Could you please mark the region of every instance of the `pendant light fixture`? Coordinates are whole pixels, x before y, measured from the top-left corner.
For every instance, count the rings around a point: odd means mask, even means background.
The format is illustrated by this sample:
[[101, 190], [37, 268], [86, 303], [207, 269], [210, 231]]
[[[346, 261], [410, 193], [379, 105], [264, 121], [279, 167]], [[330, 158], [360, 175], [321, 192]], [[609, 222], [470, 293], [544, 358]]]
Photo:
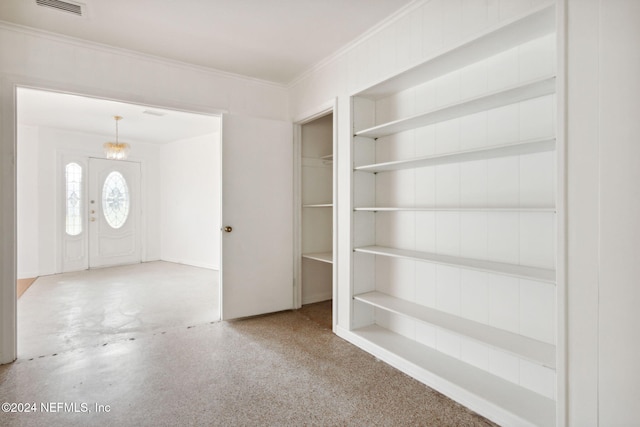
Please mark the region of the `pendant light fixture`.
[[105, 142], [103, 145], [105, 155], [107, 159], [121, 160], [125, 160], [129, 153], [130, 149], [130, 145], [127, 143], [122, 143], [118, 141], [118, 122], [124, 117], [120, 116], [115, 116], [113, 117], [116, 122], [116, 138], [115, 142]]

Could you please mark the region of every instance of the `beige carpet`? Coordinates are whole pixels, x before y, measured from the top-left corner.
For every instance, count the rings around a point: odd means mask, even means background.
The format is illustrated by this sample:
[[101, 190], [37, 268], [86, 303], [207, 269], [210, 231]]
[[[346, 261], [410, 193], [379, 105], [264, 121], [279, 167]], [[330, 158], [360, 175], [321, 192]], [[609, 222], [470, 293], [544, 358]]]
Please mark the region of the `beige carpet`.
[[[488, 426], [493, 424], [339, 338], [330, 331], [330, 303], [321, 303], [301, 309], [232, 322], [208, 323], [153, 332], [143, 337], [26, 360], [0, 367], [0, 402], [58, 402], [85, 405], [91, 412], [72, 412], [16, 414], [1, 414], [2, 425], [29, 426], [45, 425], [166, 426], [210, 425], [223, 426]], [[95, 404], [109, 406], [110, 412], [95, 413]]]

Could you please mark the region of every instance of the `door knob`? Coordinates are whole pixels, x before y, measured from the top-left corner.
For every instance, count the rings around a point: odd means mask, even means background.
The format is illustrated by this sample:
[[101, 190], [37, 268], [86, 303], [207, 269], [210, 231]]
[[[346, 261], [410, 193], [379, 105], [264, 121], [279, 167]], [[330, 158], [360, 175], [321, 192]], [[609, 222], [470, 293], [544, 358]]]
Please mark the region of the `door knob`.
[[229, 233], [232, 232], [232, 227], [230, 226], [225, 226], [223, 229], [224, 231]]

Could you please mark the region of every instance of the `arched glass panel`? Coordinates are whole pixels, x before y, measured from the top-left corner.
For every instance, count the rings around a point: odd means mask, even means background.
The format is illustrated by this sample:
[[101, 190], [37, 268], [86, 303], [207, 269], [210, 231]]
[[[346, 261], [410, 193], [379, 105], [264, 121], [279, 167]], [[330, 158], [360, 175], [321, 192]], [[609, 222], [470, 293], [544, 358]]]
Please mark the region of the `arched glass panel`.
[[125, 179], [123, 175], [116, 171], [112, 171], [105, 180], [102, 193], [102, 206], [104, 216], [107, 222], [112, 228], [117, 229], [123, 226], [127, 219], [130, 205], [129, 190]]
[[82, 216], [81, 212], [82, 208], [82, 167], [76, 163], [70, 163], [65, 166], [66, 202], [66, 223], [65, 230], [68, 235], [74, 236], [79, 235], [82, 231]]

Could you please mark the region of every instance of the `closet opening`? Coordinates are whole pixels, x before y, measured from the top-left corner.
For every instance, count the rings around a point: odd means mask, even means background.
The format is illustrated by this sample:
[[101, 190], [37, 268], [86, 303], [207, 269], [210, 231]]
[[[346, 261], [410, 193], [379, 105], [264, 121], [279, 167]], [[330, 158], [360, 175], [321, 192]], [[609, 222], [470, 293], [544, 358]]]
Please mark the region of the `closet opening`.
[[335, 171], [334, 160], [334, 114], [332, 110], [299, 124], [299, 180], [298, 184], [300, 205], [299, 228], [300, 255], [298, 259], [299, 306], [312, 319], [329, 328], [334, 325], [334, 254]]

